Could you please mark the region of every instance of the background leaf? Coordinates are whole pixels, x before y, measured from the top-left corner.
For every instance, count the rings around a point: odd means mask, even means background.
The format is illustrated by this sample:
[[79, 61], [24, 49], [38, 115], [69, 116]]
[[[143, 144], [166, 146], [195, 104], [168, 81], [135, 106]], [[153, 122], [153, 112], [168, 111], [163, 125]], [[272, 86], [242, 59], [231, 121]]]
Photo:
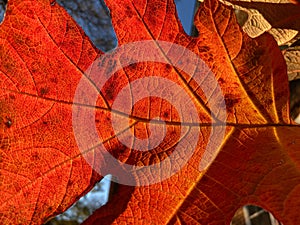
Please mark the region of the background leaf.
[[[287, 0], [280, 0], [250, 1], [252, 2], [244, 1], [225, 1], [227, 2], [233, 5], [233, 6], [238, 12], [237, 17], [243, 17], [239, 19], [244, 22], [242, 23], [243, 29], [250, 37], [257, 37], [265, 32], [269, 32], [275, 39], [279, 45], [284, 45], [288, 43], [293, 40], [299, 34], [300, 28], [297, 22], [300, 17], [300, 6], [292, 4]], [[245, 18], [245, 13], [247, 14], [247, 18]]]

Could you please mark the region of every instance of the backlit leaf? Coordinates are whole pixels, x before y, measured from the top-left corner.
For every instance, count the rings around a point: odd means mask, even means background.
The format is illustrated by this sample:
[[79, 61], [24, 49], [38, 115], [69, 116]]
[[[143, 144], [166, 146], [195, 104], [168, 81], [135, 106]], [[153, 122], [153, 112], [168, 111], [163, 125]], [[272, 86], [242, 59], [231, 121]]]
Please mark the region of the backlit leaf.
[[[298, 211], [300, 203], [300, 159], [299, 151], [300, 141], [299, 128], [290, 120], [288, 103], [289, 97], [286, 64], [277, 44], [270, 34], [265, 34], [253, 39], [241, 30], [235, 18], [233, 10], [215, 0], [207, 0], [202, 4], [195, 18], [195, 24], [199, 32], [199, 37], [191, 37], [185, 34], [177, 16], [174, 2], [169, 0], [125, 0], [121, 1], [107, 0], [119, 46], [128, 46], [116, 61], [109, 57], [102, 61], [96, 61], [103, 54], [97, 50], [65, 11], [52, 1], [44, 0], [29, 1], [9, 0], [4, 22], [0, 25], [0, 107], [1, 126], [0, 131], [0, 224], [42, 224], [50, 217], [64, 210], [91, 188], [100, 177], [107, 174], [96, 174], [98, 169], [109, 172], [121, 166], [138, 168], [132, 176], [116, 178], [120, 181], [141, 183], [163, 174], [173, 175], [154, 184], [143, 186], [127, 186], [120, 184], [111, 202], [94, 213], [84, 224], [229, 224], [236, 210], [246, 204], [258, 205], [268, 210], [285, 225], [298, 225]], [[125, 87], [130, 87], [124, 107], [134, 100], [134, 94], [148, 91], [149, 95], [136, 102], [131, 111], [114, 110], [115, 103]], [[179, 66], [194, 54], [199, 57], [212, 72], [208, 72], [205, 67], [192, 67], [192, 77], [186, 72], [188, 68]], [[127, 139], [132, 133], [140, 140], [148, 140], [148, 147], [134, 140], [130, 148], [121, 142], [121, 138]], [[146, 148], [153, 145], [160, 135], [154, 136], [157, 130], [166, 136], [150, 151], [140, 151], [137, 147]], [[170, 162], [167, 170], [147, 170], [148, 166], [157, 165], [162, 162]], [[197, 115], [185, 116], [183, 124], [179, 115], [190, 110], [189, 104], [195, 106]], [[147, 43], [152, 40], [153, 47], [144, 52], [139, 50], [137, 42]], [[169, 82], [183, 90], [185, 94], [169, 93], [173, 86], [159, 86]], [[94, 135], [87, 127], [96, 127], [98, 143], [87, 142]], [[83, 82], [89, 89], [77, 98], [78, 88]], [[226, 105], [226, 121], [221, 121], [222, 113], [222, 97]], [[113, 118], [119, 119], [120, 132], [116, 132], [112, 123]], [[148, 60], [128, 65], [124, 62], [139, 58]], [[108, 75], [116, 65], [123, 66], [108, 79]], [[110, 164], [108, 159], [112, 155], [122, 163]], [[183, 159], [188, 159], [180, 170], [173, 173]], [[196, 140], [196, 144], [189, 158], [190, 143]], [[88, 96], [96, 93], [96, 107]], [[160, 63], [146, 58], [154, 53]], [[91, 73], [98, 70], [107, 72], [102, 76]], [[76, 118], [77, 113], [86, 112], [87, 117]], [[221, 142], [210, 137], [222, 136]], [[78, 143], [78, 135], [86, 141]], [[98, 87], [102, 80], [106, 81], [103, 87]], [[224, 127], [224, 137], [218, 133]], [[186, 51], [172, 52], [178, 48]], [[161, 63], [162, 59], [167, 59], [168, 63]], [[199, 65], [193, 61], [187, 65]], [[161, 99], [168, 96], [171, 101]], [[200, 73], [200, 81], [195, 79]], [[182, 151], [176, 152], [178, 145]], [[105, 152], [98, 150], [104, 146]], [[93, 82], [95, 77], [100, 82]], [[74, 117], [77, 123], [74, 127]], [[218, 86], [222, 92], [218, 93]]]

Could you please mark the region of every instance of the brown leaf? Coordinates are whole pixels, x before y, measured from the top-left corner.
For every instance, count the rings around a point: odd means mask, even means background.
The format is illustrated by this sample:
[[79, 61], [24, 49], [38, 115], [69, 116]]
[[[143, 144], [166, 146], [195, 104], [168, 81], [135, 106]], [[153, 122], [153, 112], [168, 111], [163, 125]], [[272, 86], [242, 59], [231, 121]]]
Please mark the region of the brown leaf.
[[234, 8], [243, 12], [236, 15], [239, 17], [245, 13], [248, 14], [248, 18], [243, 24], [243, 30], [248, 33], [248, 35], [252, 37], [256, 37], [267, 31], [273, 36], [279, 45], [284, 45], [291, 41], [298, 34], [300, 30], [300, 26], [298, 22], [300, 18], [300, 6], [291, 4], [289, 0], [279, 0], [281, 1], [267, 0], [261, 1], [255, 0], [250, 2], [246, 1], [239, 1], [231, 0], [226, 2], [233, 4]]
[[288, 72], [288, 76], [290, 81], [292, 80], [299, 79], [300, 77], [300, 46], [296, 46], [294, 47], [290, 47], [283, 51], [283, 53], [285, 60], [287, 64]]

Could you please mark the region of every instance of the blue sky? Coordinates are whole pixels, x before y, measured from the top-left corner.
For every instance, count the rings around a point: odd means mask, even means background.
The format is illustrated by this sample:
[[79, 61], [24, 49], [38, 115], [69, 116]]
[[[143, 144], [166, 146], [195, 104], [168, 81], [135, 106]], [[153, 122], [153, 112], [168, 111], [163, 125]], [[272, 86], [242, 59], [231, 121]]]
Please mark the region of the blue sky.
[[175, 0], [176, 5], [179, 17], [186, 33], [191, 34], [193, 18], [193, 16], [195, 9], [196, 4], [196, 0]]

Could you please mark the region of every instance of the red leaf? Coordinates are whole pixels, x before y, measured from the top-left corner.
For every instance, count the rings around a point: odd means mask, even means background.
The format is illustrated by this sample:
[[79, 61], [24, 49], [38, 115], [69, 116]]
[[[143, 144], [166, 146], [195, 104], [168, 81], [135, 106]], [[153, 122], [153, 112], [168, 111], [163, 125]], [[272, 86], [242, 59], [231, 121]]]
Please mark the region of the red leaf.
[[[256, 204], [270, 211], [286, 225], [297, 224], [300, 189], [299, 127], [290, 122], [288, 107], [288, 86], [286, 67], [281, 53], [272, 37], [266, 34], [253, 40], [243, 33], [237, 24], [232, 10], [215, 0], [206, 0], [194, 20], [200, 36], [194, 39], [185, 34], [177, 17], [173, 1], [107, 1], [118, 40], [121, 57], [114, 61], [113, 55], [105, 55], [96, 60], [100, 53], [92, 46], [81, 30], [58, 5], [45, 0], [33, 1], [10, 0], [7, 7], [7, 14], [0, 28], [1, 45], [0, 88], [1, 119], [0, 142], [0, 166], [1, 224], [40, 224], [50, 216], [64, 210], [85, 192], [89, 190], [100, 176], [93, 171], [120, 173], [136, 166], [130, 177], [118, 177], [121, 183], [144, 184], [150, 182], [149, 186], [129, 187], [121, 185], [113, 200], [87, 220], [86, 224], [126, 223], [131, 224], [229, 224], [236, 209], [245, 204]], [[118, 97], [129, 83], [129, 93], [128, 104], [121, 101], [121, 106], [127, 106], [141, 93], [147, 92], [153, 96], [140, 99], [129, 113], [118, 108], [114, 109]], [[166, 121], [163, 141], [150, 151], [139, 151], [137, 147], [146, 148], [154, 144], [160, 135], [155, 136], [155, 131], [160, 130], [163, 124], [158, 117]], [[218, 84], [224, 96], [227, 111], [226, 124], [222, 122], [222, 96], [218, 91]], [[193, 54], [200, 57], [211, 70], [211, 75], [206, 67], [194, 67]], [[183, 94], [175, 92], [169, 93], [173, 86], [163, 86], [166, 80], [184, 91], [190, 100], [185, 99]], [[166, 170], [147, 170], [147, 166], [158, 165], [162, 162], [170, 162]], [[120, 139], [130, 140], [130, 133], [140, 138], [132, 142], [132, 149], [121, 143]], [[110, 164], [108, 152], [123, 163]], [[226, 134], [220, 143], [210, 137], [219, 137], [223, 127]], [[115, 131], [111, 121], [118, 118], [120, 133]], [[90, 88], [86, 94], [77, 90], [82, 83]], [[155, 184], [151, 183], [164, 174], [173, 175]], [[191, 103], [197, 110], [195, 115], [180, 118], [180, 114], [189, 115], [192, 111]], [[114, 66], [124, 66], [108, 79]], [[138, 144], [150, 136], [154, 136], [153, 140], [149, 138], [148, 146]], [[139, 59], [149, 59], [130, 65], [125, 64]], [[196, 144], [189, 159], [190, 147], [196, 139]], [[189, 68], [194, 68], [192, 79], [187, 72]], [[105, 70], [106, 74], [97, 77], [99, 70]], [[93, 102], [94, 94], [97, 98], [95, 112]], [[178, 164], [183, 163], [185, 159], [189, 161], [181, 168]], [[150, 61], [153, 54], [159, 62]], [[148, 40], [157, 40], [151, 42], [133, 43]], [[95, 136], [98, 143], [90, 142]], [[93, 122], [97, 130], [93, 133], [93, 127]], [[175, 155], [175, 161], [168, 161]], [[106, 81], [101, 88], [101, 80]], [[199, 72], [201, 80], [196, 79]], [[176, 107], [179, 101], [181, 108]]]
[[1, 201], [0, 208], [1, 214], [0, 218], [1, 224], [40, 224], [55, 212], [62, 212], [93, 184], [98, 177], [82, 157], [77, 147], [73, 133], [71, 119], [71, 106], [76, 86], [84, 70], [90, 65], [97, 56], [98, 52], [91, 44], [89, 40], [66, 12], [56, 4], [52, 6], [51, 1], [12, 1], [8, 2], [5, 19], [0, 28], [0, 116], [0, 191]]

